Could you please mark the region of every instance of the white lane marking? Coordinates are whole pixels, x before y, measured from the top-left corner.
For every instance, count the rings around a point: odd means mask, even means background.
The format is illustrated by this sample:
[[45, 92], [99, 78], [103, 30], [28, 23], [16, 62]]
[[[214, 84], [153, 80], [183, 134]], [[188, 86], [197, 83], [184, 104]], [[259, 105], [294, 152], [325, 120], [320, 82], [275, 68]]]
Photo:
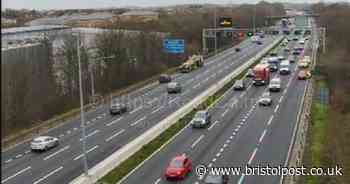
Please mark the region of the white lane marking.
[[220, 116], [224, 117], [229, 110], [230, 109], [226, 109], [222, 115]]
[[103, 116], [98, 116], [97, 119], [101, 119], [102, 117]]
[[63, 148], [54, 153], [53, 153], [50, 155], [49, 155], [43, 159], [45, 161], [49, 159], [62, 152], [70, 148], [70, 146], [68, 145]]
[[267, 124], [268, 125], [270, 125], [274, 117], [273, 115], [272, 115], [269, 120]]
[[281, 103], [284, 97], [283, 95], [282, 95], [279, 100], [279, 103]]
[[[94, 119], [92, 119], [93, 122], [97, 120], [95, 117]], [[91, 123], [89, 121], [86, 123]]]
[[178, 100], [178, 97], [175, 98], [169, 101], [169, 105], [170, 104], [175, 101]]
[[152, 114], [157, 112], [163, 108], [163, 106], [160, 107], [155, 110], [154, 110], [151, 112]]
[[[100, 132], [100, 130], [96, 130], [94, 131], [89, 134], [85, 136], [85, 139], [94, 135], [99, 132]], [[80, 142], [81, 141], [84, 139], [80, 138]]]
[[218, 157], [222, 154], [220, 152], [216, 154], [216, 157]]
[[72, 129], [75, 131], [77, 131], [79, 129], [75, 127], [75, 128]]
[[246, 90], [248, 91], [252, 86], [253, 85], [249, 85]]
[[201, 85], [201, 83], [199, 83], [195, 85], [192, 87], [195, 89]]
[[72, 132], [69, 130], [65, 132], [68, 134], [70, 134]]
[[90, 121], [87, 121], [86, 124], [90, 124]]
[[279, 107], [279, 104], [278, 104], [275, 109], [274, 112], [276, 113]]
[[148, 102], [148, 104], [151, 104], [157, 100], [158, 100], [158, 98], [154, 98], [154, 99]]
[[43, 177], [33, 183], [33, 184], [37, 184], [44, 180], [50, 176], [54, 174], [63, 169], [63, 166], [60, 167], [52, 171]]
[[13, 161], [13, 159], [9, 159], [4, 162], [6, 163], [11, 163], [9, 162]]
[[[85, 152], [88, 153], [98, 148], [100, 146], [97, 145], [95, 146], [90, 149]], [[80, 155], [74, 158], [73, 160], [75, 161], [81, 158], [82, 156], [83, 158], [83, 154], [80, 154]]]
[[146, 119], [146, 116], [143, 116], [143, 117], [131, 124], [129, 125], [131, 126], [135, 126], [136, 125], [145, 119]]
[[203, 133], [198, 139], [197, 137], [197, 139], [191, 146], [192, 150], [204, 137]]
[[17, 158], [15, 159], [22, 157], [24, 155], [20, 154], [14, 157]]
[[259, 139], [259, 143], [261, 143], [265, 135], [267, 130], [265, 129]]
[[228, 145], [231, 141], [232, 140], [226, 140], [226, 142]]
[[220, 121], [216, 121], [208, 128], [208, 132], [209, 131]]
[[207, 165], [209, 166], [207, 167], [211, 168], [213, 164], [211, 163]]
[[226, 142], [223, 146], [223, 148], [226, 148], [227, 146]]
[[26, 168], [21, 170], [16, 173], [1, 181], [1, 183], [4, 183], [13, 178], [21, 174], [30, 169], [31, 169], [31, 166], [29, 166]]
[[221, 148], [219, 152], [223, 152], [224, 150], [224, 148]]
[[116, 123], [122, 119], [124, 118], [122, 117], [119, 118], [107, 124], [106, 125], [106, 126], [110, 126]]
[[124, 129], [121, 130], [111, 136], [104, 141], [108, 142], [115, 137], [121, 134], [126, 130]]
[[258, 148], [255, 148], [254, 151], [251, 156], [248, 162], [248, 165], [251, 165], [252, 162], [255, 157], [256, 153], [258, 150]]
[[232, 136], [230, 136], [231, 141], [234, 137]]
[[154, 183], [154, 184], [158, 184], [161, 180], [161, 178], [158, 178]]
[[233, 131], [238, 132], [239, 128], [237, 128]]
[[218, 159], [214, 158], [213, 157], [212, 162], [214, 162]]
[[65, 134], [61, 134], [60, 136], [59, 134], [59, 137], [63, 137], [64, 135]]
[[239, 97], [239, 98], [243, 98], [243, 97], [245, 94], [245, 92], [243, 92]]
[[143, 108], [143, 106], [141, 106], [131, 111], [130, 114], [132, 114]]
[[285, 89], [283, 93], [285, 95], [287, 93], [287, 89]]
[[208, 81], [210, 77], [208, 77], [203, 81], [206, 82]]
[[27, 154], [31, 152], [32, 151], [29, 150], [25, 151], [25, 154]]

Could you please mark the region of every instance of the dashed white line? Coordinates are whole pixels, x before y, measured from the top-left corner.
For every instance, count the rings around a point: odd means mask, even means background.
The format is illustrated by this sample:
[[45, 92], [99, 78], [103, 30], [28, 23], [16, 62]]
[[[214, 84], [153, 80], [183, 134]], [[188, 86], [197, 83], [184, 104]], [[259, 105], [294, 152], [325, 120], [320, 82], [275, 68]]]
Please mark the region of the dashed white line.
[[212, 162], [214, 162], [218, 159], [214, 158], [213, 157]]
[[[95, 146], [90, 149], [85, 152], [88, 153], [98, 148], [100, 146], [97, 145]], [[84, 155], [82, 154], [80, 154], [80, 155], [74, 158], [73, 160], [75, 161], [79, 159]]]
[[265, 135], [267, 130], [265, 129], [259, 139], [259, 143], [261, 143], [264, 138]]
[[257, 151], [258, 151], [258, 148], [255, 148], [254, 151], [251, 156], [248, 162], [248, 165], [252, 165], [251, 164], [255, 156]]
[[215, 121], [208, 129], [209, 132], [218, 122], [219, 121]]
[[237, 128], [233, 131], [238, 132], [239, 128]]
[[[100, 132], [100, 130], [96, 130], [94, 131], [89, 134], [85, 136], [85, 139], [94, 135], [99, 132]], [[81, 141], [84, 139], [80, 138], [80, 142]]]
[[202, 84], [200, 83], [197, 84], [193, 86], [194, 89], [200, 86]]
[[13, 159], [9, 159], [4, 162], [6, 163], [11, 163], [9, 162], [13, 161]]
[[143, 117], [131, 124], [130, 125], [130, 126], [134, 126], [137, 125], [137, 124], [147, 118], [145, 117], [147, 116], [143, 116]]
[[43, 177], [33, 183], [33, 184], [37, 184], [44, 180], [50, 176], [54, 174], [63, 169], [63, 166], [60, 167], [52, 171]]
[[17, 158], [15, 159], [22, 157], [24, 155], [20, 154], [14, 157]]
[[30, 169], [32, 168], [29, 166], [28, 167], [19, 171], [13, 175], [8, 177], [8, 178], [5, 179], [0, 182], [3, 183], [4, 183], [13, 178], [21, 174]]
[[116, 123], [122, 119], [124, 117], [121, 117], [107, 124], [106, 125], [106, 126], [110, 126]]
[[111, 136], [104, 141], [108, 142], [114, 138], [115, 137], [121, 134], [126, 130], [124, 129], [121, 130]]
[[270, 125], [274, 117], [275, 116], [271, 116], [267, 124], [268, 125]]
[[49, 159], [62, 152], [70, 148], [69, 144], [68, 146], [65, 146], [65, 147], [50, 155], [49, 155], [43, 159], [45, 161]]
[[65, 132], [68, 134], [70, 134], [72, 132], [69, 130]]
[[62, 135], [59, 135], [59, 137], [64, 137], [64, 134], [60, 134]]
[[158, 184], [161, 180], [161, 178], [158, 178], [154, 183], [154, 184]]
[[169, 101], [169, 105], [170, 104], [177, 100], [179, 98], [177, 97]]
[[198, 138], [197, 139], [191, 146], [192, 150], [201, 140], [202, 138], [203, 140], [204, 136], [205, 135], [202, 135]]
[[224, 117], [229, 110], [230, 109], [226, 109], [222, 115], [220, 116]]
[[151, 112], [152, 114], [157, 112], [163, 108], [163, 106], [160, 107], [156, 109]]
[[157, 98], [155, 98], [147, 103], [151, 104], [157, 100], [159, 99]]
[[143, 108], [143, 106], [141, 106], [131, 111], [130, 114], [132, 114]]
[[281, 103], [283, 99], [284, 96], [281, 96], [279, 100], [279, 103]]
[[279, 103], [274, 110], [275, 114], [276, 113], [279, 107]]
[[222, 154], [220, 152], [216, 154], [216, 157], [218, 157]]
[[234, 137], [232, 136], [230, 136], [231, 141]]
[[287, 92], [287, 89], [285, 89], [283, 93], [284, 94], [288, 93]]
[[27, 154], [31, 152], [32, 151], [29, 150], [25, 151], [25, 154]]

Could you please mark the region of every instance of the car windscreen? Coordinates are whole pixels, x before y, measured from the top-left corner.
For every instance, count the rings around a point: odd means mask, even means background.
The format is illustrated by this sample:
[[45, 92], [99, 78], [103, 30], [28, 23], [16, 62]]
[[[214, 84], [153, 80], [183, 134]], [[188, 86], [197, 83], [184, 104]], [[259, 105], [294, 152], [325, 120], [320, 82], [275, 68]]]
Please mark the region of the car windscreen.
[[175, 159], [171, 161], [170, 166], [170, 167], [175, 168], [182, 168], [183, 166], [182, 161], [180, 160]]
[[197, 112], [195, 116], [195, 119], [205, 119], [206, 115], [206, 113], [204, 112]]
[[34, 140], [31, 142], [36, 143], [40, 143], [44, 141], [40, 140]]

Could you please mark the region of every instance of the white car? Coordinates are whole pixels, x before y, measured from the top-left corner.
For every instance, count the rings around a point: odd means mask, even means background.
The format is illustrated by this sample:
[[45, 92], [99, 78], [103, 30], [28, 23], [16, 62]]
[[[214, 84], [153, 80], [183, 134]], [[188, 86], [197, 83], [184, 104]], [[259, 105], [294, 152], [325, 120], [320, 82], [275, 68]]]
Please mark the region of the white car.
[[32, 151], [45, 151], [51, 148], [55, 147], [59, 145], [59, 141], [58, 138], [47, 136], [42, 136], [35, 138], [31, 141], [30, 146]]
[[304, 45], [305, 43], [305, 41], [304, 40], [300, 40], [299, 43], [299, 44]]
[[269, 92], [264, 92], [260, 98], [258, 102], [259, 105], [266, 106], [270, 106], [272, 103], [272, 99]]
[[275, 78], [273, 78], [270, 82], [269, 87], [269, 91], [280, 91], [281, 87], [281, 79], [277, 77]]

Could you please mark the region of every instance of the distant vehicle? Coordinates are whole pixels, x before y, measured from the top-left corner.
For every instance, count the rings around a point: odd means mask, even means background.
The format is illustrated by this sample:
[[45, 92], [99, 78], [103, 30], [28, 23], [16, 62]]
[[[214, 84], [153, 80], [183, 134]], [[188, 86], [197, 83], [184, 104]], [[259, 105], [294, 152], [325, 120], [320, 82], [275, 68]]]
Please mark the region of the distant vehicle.
[[204, 64], [204, 60], [202, 55], [194, 55], [190, 57], [189, 58], [189, 59], [182, 64], [179, 68], [180, 72], [185, 73], [191, 72], [193, 70], [199, 67], [202, 67]]
[[268, 63], [269, 59], [270, 58], [265, 57], [261, 59], [260, 63], [263, 64], [268, 64], [269, 62]]
[[235, 49], [236, 52], [240, 52], [241, 50], [241, 48], [237, 47]]
[[304, 45], [305, 43], [305, 41], [304, 40], [300, 40], [299, 43], [299, 44]]
[[269, 66], [269, 70], [270, 72], [274, 72], [278, 71], [278, 65], [274, 63], [270, 63]]
[[110, 107], [110, 111], [109, 109], [111, 115], [120, 114], [127, 112], [127, 106], [125, 104], [121, 103], [111, 103]]
[[248, 69], [247, 74], [246, 72], [246, 77], [250, 78], [255, 76], [254, 75], [253, 69]]
[[300, 39], [298, 37], [294, 37], [293, 40], [294, 41], [298, 41]]
[[283, 60], [280, 65], [279, 73], [283, 75], [291, 74], [290, 73], [290, 64], [289, 60]]
[[172, 93], [181, 93], [182, 89], [181, 85], [179, 83], [175, 82], [170, 82], [169, 84], [168, 82], [167, 91], [169, 94]]
[[297, 30], [294, 31], [294, 34], [297, 35], [301, 35], [302, 34], [302, 30], [297, 29]]
[[279, 57], [278, 55], [278, 60], [281, 61], [285, 59], [285, 57], [281, 55]]
[[268, 59], [268, 63], [271, 64], [278, 64], [280, 61], [278, 57], [274, 56], [275, 57], [269, 57]]
[[290, 48], [286, 47], [285, 49], [284, 47], [284, 52], [290, 52]]
[[300, 70], [298, 74], [298, 79], [301, 80], [305, 80], [311, 78], [311, 72], [308, 70]]
[[295, 49], [293, 50], [303, 51], [304, 49], [304, 47], [302, 46], [297, 46], [293, 48]]
[[167, 180], [176, 179], [184, 179], [192, 170], [192, 162], [189, 157], [185, 154], [183, 154], [181, 155], [175, 156], [170, 162], [167, 167], [165, 172], [165, 176]]
[[281, 87], [281, 79], [276, 77], [277, 78], [273, 78], [270, 82], [269, 87], [269, 91], [280, 91]]
[[229, 179], [228, 175], [213, 175], [210, 171], [209, 173], [205, 179], [204, 182], [206, 184], [228, 184], [229, 180]]
[[310, 35], [311, 34], [311, 30], [305, 30], [304, 35]]
[[53, 137], [49, 136], [42, 136], [35, 138], [31, 141], [30, 146], [32, 151], [45, 151], [50, 149], [59, 145], [59, 141], [58, 138]]
[[288, 58], [288, 59], [291, 63], [295, 63], [296, 59], [297, 59], [296, 56], [292, 55], [291, 54]]
[[159, 76], [159, 83], [166, 83], [171, 82], [172, 79], [170, 75], [164, 74], [163, 74]]
[[270, 72], [268, 66], [268, 64], [257, 64], [253, 69], [254, 76], [253, 79], [253, 84], [256, 85], [264, 85], [269, 83], [270, 77]]
[[268, 106], [272, 105], [272, 100], [271, 96], [269, 92], [264, 92], [260, 98], [258, 102], [258, 104], [264, 106]]
[[306, 56], [300, 60], [298, 64], [298, 67], [301, 68], [305, 68], [309, 67], [309, 66], [311, 62], [311, 60], [309, 56]]
[[192, 127], [195, 128], [199, 128], [208, 127], [206, 126], [210, 125], [211, 121], [211, 116], [208, 111], [204, 110], [202, 111], [198, 111], [195, 115], [192, 121], [191, 122]]
[[293, 40], [289, 37], [287, 37], [288, 42], [289, 41], [291, 41]]
[[277, 52], [275, 51], [271, 52], [270, 51], [270, 56], [277, 56]]
[[245, 80], [243, 79], [239, 79], [241, 80], [236, 80], [233, 86], [233, 89], [236, 90], [244, 90], [245, 88]]

